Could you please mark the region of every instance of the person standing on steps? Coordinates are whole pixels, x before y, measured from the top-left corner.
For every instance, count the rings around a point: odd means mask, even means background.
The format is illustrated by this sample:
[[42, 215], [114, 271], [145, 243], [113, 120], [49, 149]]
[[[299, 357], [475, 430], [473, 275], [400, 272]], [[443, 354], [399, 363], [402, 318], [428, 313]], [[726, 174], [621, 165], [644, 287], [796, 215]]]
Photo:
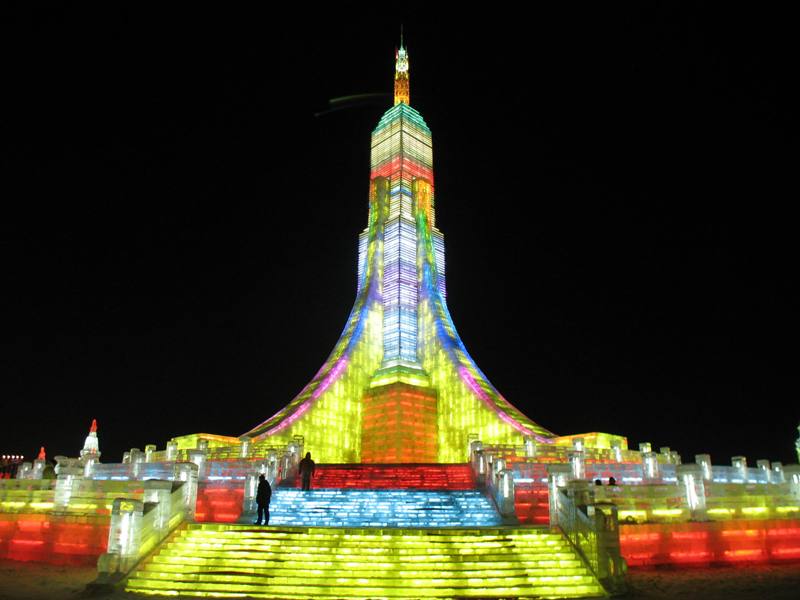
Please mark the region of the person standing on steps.
[[306, 456], [300, 462], [298, 466], [299, 473], [302, 479], [302, 490], [306, 491], [310, 490], [310, 482], [315, 470], [315, 463], [311, 458], [311, 453], [307, 452]]
[[262, 473], [259, 477], [259, 481], [256, 496], [257, 509], [258, 511], [255, 525], [261, 525], [263, 520], [263, 525], [268, 525], [270, 516], [269, 513], [269, 504], [271, 500], [272, 489], [269, 483]]

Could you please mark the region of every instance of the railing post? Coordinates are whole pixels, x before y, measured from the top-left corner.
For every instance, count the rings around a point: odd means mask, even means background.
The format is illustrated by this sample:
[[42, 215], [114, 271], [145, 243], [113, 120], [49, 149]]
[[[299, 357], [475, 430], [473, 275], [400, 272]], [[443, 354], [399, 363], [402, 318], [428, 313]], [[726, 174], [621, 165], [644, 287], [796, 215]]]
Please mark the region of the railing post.
[[165, 458], [167, 462], [172, 462], [177, 460], [178, 451], [178, 447], [177, 442], [173, 441], [169, 441], [166, 445], [166, 449]]
[[516, 515], [515, 504], [515, 490], [513, 476], [513, 471], [509, 469], [502, 469], [499, 473], [499, 483], [496, 500], [502, 517], [513, 517]]
[[470, 442], [470, 458], [473, 472], [478, 486], [485, 486], [486, 482], [486, 464], [483, 452], [483, 443], [479, 440], [474, 440]]
[[248, 458], [250, 453], [251, 445], [251, 438], [248, 436], [242, 436], [239, 438], [240, 442], [240, 458]]
[[683, 484], [686, 503], [690, 510], [692, 519], [697, 521], [706, 520], [706, 499], [702, 465], [695, 464], [677, 465], [676, 470], [678, 481]]
[[186, 513], [185, 519], [193, 522], [196, 508], [198, 481], [198, 469], [196, 464], [189, 462], [176, 462], [173, 467], [173, 480], [183, 482], [183, 488], [182, 501], [184, 505]]
[[42, 459], [37, 459], [33, 461], [33, 466], [30, 477], [32, 479], [43, 479], [43, 472], [46, 465], [46, 461]]
[[613, 450], [614, 460], [619, 463], [623, 462], [622, 449], [622, 445], [620, 440], [613, 440], [611, 444], [612, 452]]
[[137, 448], [131, 448], [129, 455], [130, 466], [129, 475], [131, 479], [136, 480], [140, 479], [141, 475], [142, 466], [145, 457], [143, 452]]
[[770, 463], [770, 461], [765, 459], [758, 459], [756, 463], [757, 468], [761, 471], [765, 478], [767, 483], [772, 483], [772, 473]]
[[772, 482], [778, 484], [785, 483], [785, 478], [783, 464], [780, 462], [772, 462]]
[[[207, 473], [207, 463], [206, 450], [198, 449], [192, 449], [187, 451], [189, 462], [194, 463], [197, 467], [197, 475], [198, 481], [202, 481], [206, 479]], [[200, 441], [206, 441], [205, 439]]]
[[566, 486], [572, 471], [570, 465], [566, 464], [551, 464], [546, 467], [548, 475], [549, 509], [551, 527], [558, 525], [560, 504], [559, 495], [559, 488]]
[[710, 455], [708, 454], [699, 454], [695, 456], [695, 460], [696, 464], [700, 465], [702, 470], [703, 478], [706, 481], [713, 481], [713, 474]]
[[535, 439], [531, 436], [525, 436], [524, 439], [525, 456], [528, 458], [535, 458], [537, 454], [537, 448]]
[[57, 512], [66, 511], [72, 496], [78, 486], [83, 479], [82, 474], [78, 475], [74, 473], [72, 469], [64, 469], [67, 473], [60, 473], [57, 477], [55, 488], [54, 509]]
[[265, 474], [266, 478], [269, 480], [271, 485], [277, 485], [279, 482], [278, 476], [279, 464], [277, 453], [275, 450], [269, 450], [265, 461], [260, 462], [260, 473]]
[[147, 480], [143, 482], [144, 492], [144, 502], [157, 503], [155, 518], [155, 527], [159, 532], [159, 537], [163, 537], [163, 534], [167, 531], [169, 524], [171, 509], [171, 497], [172, 483], [168, 481], [154, 480]]
[[642, 453], [644, 480], [652, 482], [660, 480], [659, 465], [656, 453], [650, 451]]
[[243, 507], [243, 511], [242, 518], [250, 520], [256, 513], [256, 503], [257, 489], [259, 478], [259, 473], [251, 472], [246, 474], [244, 484]]
[[787, 465], [782, 468], [786, 479], [789, 483], [791, 492], [796, 499], [800, 502], [800, 465]]
[[118, 557], [117, 571], [127, 572], [137, 559], [141, 541], [142, 518], [144, 505], [140, 500], [121, 498], [116, 498], [113, 503], [107, 553]]
[[743, 484], [748, 482], [748, 475], [747, 460], [745, 456], [734, 456], [731, 460], [733, 467], [738, 471], [739, 475], [742, 479]]
[[586, 476], [585, 471], [585, 456], [583, 450], [573, 450], [568, 452], [569, 461], [572, 471], [572, 479], [577, 480], [584, 480]]

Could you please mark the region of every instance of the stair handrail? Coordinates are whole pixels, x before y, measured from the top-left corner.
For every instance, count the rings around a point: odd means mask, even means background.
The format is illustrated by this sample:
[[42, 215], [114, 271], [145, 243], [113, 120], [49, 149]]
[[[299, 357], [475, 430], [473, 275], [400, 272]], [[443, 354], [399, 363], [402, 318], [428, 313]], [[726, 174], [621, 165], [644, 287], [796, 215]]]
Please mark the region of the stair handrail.
[[131, 498], [116, 498], [113, 503], [107, 551], [99, 556], [97, 564], [98, 577], [90, 586], [99, 587], [117, 584], [124, 580], [142, 560], [177, 528], [185, 522], [193, 520], [197, 491], [196, 467], [186, 480], [149, 480], [144, 482], [145, 494], [142, 500]]
[[478, 487], [484, 487], [493, 501], [503, 519], [516, 521], [515, 496], [515, 488], [512, 470], [506, 468], [505, 459], [486, 451], [479, 440], [471, 440], [470, 445], [470, 462]]
[[557, 502], [551, 503], [551, 510], [555, 509], [557, 514], [550, 517], [583, 559], [592, 572], [607, 591], [613, 594], [623, 593], [626, 589], [625, 574], [628, 568], [621, 555], [617, 509], [614, 503], [594, 502], [591, 486], [585, 481], [569, 481], [566, 487], [557, 488]]

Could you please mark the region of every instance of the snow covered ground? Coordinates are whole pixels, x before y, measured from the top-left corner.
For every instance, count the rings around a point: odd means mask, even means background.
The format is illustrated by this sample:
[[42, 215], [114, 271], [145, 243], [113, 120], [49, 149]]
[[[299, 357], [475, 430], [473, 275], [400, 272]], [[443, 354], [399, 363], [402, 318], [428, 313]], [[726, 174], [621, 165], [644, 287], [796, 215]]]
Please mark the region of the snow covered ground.
[[[629, 572], [630, 593], [623, 597], [635, 600], [693, 600], [800, 600], [800, 563], [791, 564], [709, 568], [663, 569], [636, 569]], [[56, 566], [0, 560], [0, 600], [69, 600], [88, 597], [84, 594], [84, 586], [95, 578], [96, 570], [92, 567], [76, 567]], [[102, 600], [130, 600], [155, 597], [116, 592], [111, 594], [90, 596]]]

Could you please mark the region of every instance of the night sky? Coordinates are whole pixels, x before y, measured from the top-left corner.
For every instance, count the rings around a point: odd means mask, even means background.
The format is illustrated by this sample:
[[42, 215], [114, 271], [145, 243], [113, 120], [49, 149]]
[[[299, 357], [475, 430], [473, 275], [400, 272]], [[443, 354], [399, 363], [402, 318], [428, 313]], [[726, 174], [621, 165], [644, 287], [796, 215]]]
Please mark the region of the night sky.
[[[358, 234], [366, 226], [370, 133], [391, 102], [394, 52], [402, 22], [411, 63], [411, 102], [433, 130], [437, 224], [446, 237], [448, 306], [462, 339], [476, 361], [503, 396], [556, 434], [603, 431], [677, 450], [686, 462], [702, 451], [724, 465], [736, 454], [795, 463], [798, 411], [794, 316], [795, 222], [787, 210], [797, 193], [796, 64], [789, 16], [764, 5], [655, 7], [569, 4], [524, 15], [511, 12], [435, 17], [420, 11], [323, 13], [194, 12], [197, 8], [68, 8], [21, 14], [4, 7], [4, 67], [2, 75], [2, 330], [0, 360], [0, 453], [77, 455], [92, 419], [97, 417], [103, 461], [119, 461], [124, 450], [194, 432], [240, 435], [287, 404], [319, 369], [343, 329], [355, 296]], [[324, 113], [331, 97], [385, 92], [385, 99]]]

